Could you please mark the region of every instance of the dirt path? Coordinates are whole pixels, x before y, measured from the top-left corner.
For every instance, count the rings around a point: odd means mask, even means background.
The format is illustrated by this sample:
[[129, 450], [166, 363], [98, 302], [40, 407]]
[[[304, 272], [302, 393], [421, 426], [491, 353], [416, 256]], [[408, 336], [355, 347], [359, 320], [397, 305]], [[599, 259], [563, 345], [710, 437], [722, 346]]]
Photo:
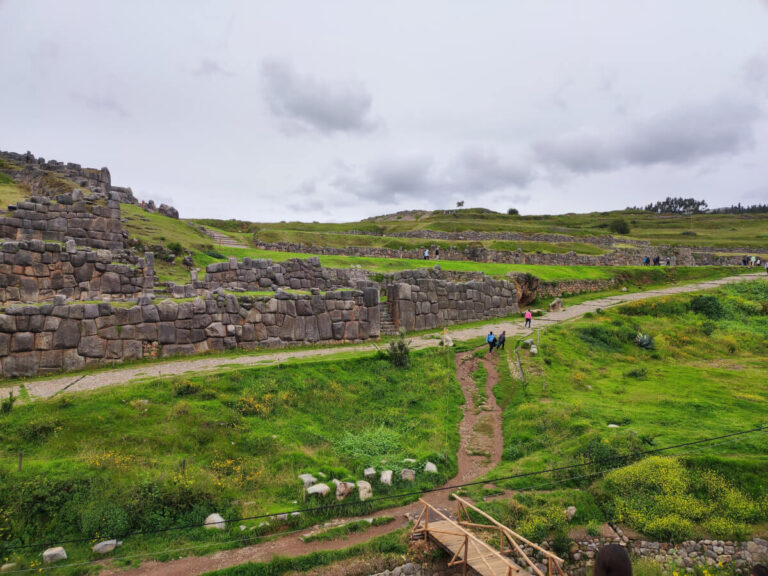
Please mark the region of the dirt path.
[[[326, 356], [351, 351], [375, 351], [373, 343], [341, 347], [289, 349], [267, 354], [245, 354], [241, 356], [218, 356], [175, 360], [128, 367], [118, 367], [84, 375], [72, 374], [55, 378], [26, 380], [24, 384], [31, 398], [46, 398], [63, 391], [75, 392], [128, 383], [141, 379], [179, 375], [185, 373], [213, 371], [222, 367], [237, 366], [255, 366], [283, 362], [289, 359]], [[579, 317], [598, 308], [607, 308], [628, 302], [660, 296], [708, 289], [730, 283], [767, 277], [763, 274], [750, 274], [636, 293], [602, 298], [571, 306], [562, 311], [549, 313], [534, 319], [534, 328], [550, 325]], [[531, 332], [523, 328], [522, 321], [490, 321], [480, 326], [448, 328], [450, 335], [456, 340], [466, 340], [485, 335], [489, 329], [499, 332], [506, 329], [509, 338]], [[439, 341], [433, 334], [419, 336], [412, 339], [412, 346], [416, 349], [439, 345]], [[18, 386], [12, 386], [13, 394], [19, 396]]]
[[[457, 377], [464, 393], [463, 417], [460, 426], [460, 445], [458, 453], [458, 473], [444, 485], [451, 486], [478, 479], [495, 467], [500, 461], [503, 447], [501, 411], [496, 402], [493, 389], [498, 382], [498, 373], [494, 362], [495, 358], [478, 360], [471, 352], [456, 354]], [[101, 572], [102, 576], [189, 576], [250, 562], [266, 562], [277, 556], [292, 557], [305, 555], [319, 550], [334, 550], [365, 542], [376, 536], [392, 532], [408, 525], [409, 517], [418, 515], [420, 508], [418, 502], [404, 506], [381, 510], [367, 517], [391, 516], [396, 519], [389, 524], [371, 528], [364, 532], [352, 534], [348, 538], [325, 542], [318, 541], [305, 543], [298, 538], [314, 530], [311, 528], [267, 542], [236, 549], [217, 552], [206, 556], [189, 556], [166, 562], [147, 562], [137, 569], [123, 571], [110, 567]], [[476, 384], [472, 376], [481, 361], [488, 374], [485, 385], [486, 400], [480, 405], [475, 404]], [[452, 509], [449, 490], [428, 493], [423, 498], [440, 509]], [[361, 518], [347, 518], [351, 522]]]

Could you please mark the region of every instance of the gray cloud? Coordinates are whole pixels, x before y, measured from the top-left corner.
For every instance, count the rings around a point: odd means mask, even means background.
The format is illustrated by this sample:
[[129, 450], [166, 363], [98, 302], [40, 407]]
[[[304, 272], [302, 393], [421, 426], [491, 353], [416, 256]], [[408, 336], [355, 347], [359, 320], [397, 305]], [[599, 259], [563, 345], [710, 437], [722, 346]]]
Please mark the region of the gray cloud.
[[464, 150], [447, 163], [439, 164], [432, 157], [424, 155], [413, 155], [389, 157], [373, 163], [362, 171], [348, 170], [334, 178], [330, 183], [331, 187], [339, 191], [382, 204], [392, 204], [404, 199], [433, 201], [459, 195], [480, 194], [524, 186], [533, 180], [532, 170], [522, 163], [503, 158], [490, 150], [471, 148]]
[[761, 115], [761, 110], [752, 100], [741, 98], [721, 98], [711, 102], [680, 107], [632, 123], [615, 132], [605, 134], [586, 130], [535, 143], [534, 149], [540, 162], [546, 166], [581, 173], [606, 171], [628, 166], [647, 166], [659, 164], [685, 165], [716, 156], [737, 154], [754, 146], [754, 128]]
[[110, 95], [102, 94], [83, 94], [79, 92], [73, 92], [71, 95], [72, 100], [80, 103], [89, 110], [97, 112], [107, 112], [122, 117], [129, 117], [130, 114], [117, 99]]
[[193, 71], [192, 74], [199, 76], [233, 76], [234, 74], [220, 65], [217, 61], [209, 59], [203, 59]]
[[310, 130], [325, 134], [340, 132], [363, 132], [374, 128], [374, 123], [370, 117], [372, 97], [363, 86], [357, 83], [334, 83], [299, 74], [288, 63], [278, 60], [267, 60], [262, 64], [261, 75], [264, 85], [264, 94], [268, 105], [272, 113], [283, 121], [285, 129], [290, 132], [298, 130]]

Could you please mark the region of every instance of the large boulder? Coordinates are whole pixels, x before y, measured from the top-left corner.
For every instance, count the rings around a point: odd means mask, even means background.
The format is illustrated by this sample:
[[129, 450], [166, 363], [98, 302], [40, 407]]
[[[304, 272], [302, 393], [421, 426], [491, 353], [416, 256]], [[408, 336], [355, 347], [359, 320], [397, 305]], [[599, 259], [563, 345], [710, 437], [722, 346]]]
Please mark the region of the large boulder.
[[426, 462], [424, 471], [427, 473], [437, 473], [438, 471], [436, 466], [434, 463], [427, 461], [429, 462]]
[[549, 307], [549, 311], [552, 312], [557, 312], [562, 310], [563, 308], [563, 303], [561, 299], [560, 298], [556, 298], [550, 303]]
[[369, 482], [360, 480], [361, 481], [357, 481], [358, 493], [359, 499], [362, 501], [369, 499], [373, 496], [372, 488]]
[[212, 513], [205, 519], [204, 524], [204, 529], [210, 529], [225, 530], [226, 526], [226, 523], [223, 517], [217, 513]]
[[93, 552], [100, 554], [106, 554], [113, 551], [117, 547], [123, 543], [121, 543], [114, 539], [100, 542], [96, 544], [92, 548]]
[[161, 214], [174, 219], [179, 219], [179, 214], [178, 210], [173, 207], [163, 203], [161, 203], [157, 211]]
[[49, 564], [61, 561], [67, 559], [67, 554], [64, 548], [59, 546], [47, 549], [43, 553], [43, 561], [45, 564]]
[[392, 483], [393, 474], [392, 470], [383, 470], [380, 477], [380, 482], [383, 484], [390, 485], [391, 487]]
[[415, 481], [415, 471], [411, 469], [403, 469], [401, 472], [401, 479], [405, 481], [411, 481], [409, 482]]
[[318, 495], [324, 497], [331, 491], [328, 485], [324, 483], [318, 483], [311, 486], [307, 489], [307, 495]]
[[336, 487], [336, 496], [337, 500], [342, 500], [354, 491], [355, 488], [355, 484], [348, 482], [339, 482]]

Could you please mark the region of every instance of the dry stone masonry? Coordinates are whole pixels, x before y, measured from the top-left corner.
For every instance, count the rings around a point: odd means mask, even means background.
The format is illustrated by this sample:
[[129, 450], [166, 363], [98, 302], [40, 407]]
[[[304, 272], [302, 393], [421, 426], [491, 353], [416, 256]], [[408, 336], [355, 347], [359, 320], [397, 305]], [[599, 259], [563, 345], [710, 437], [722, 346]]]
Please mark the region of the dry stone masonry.
[[387, 287], [387, 303], [390, 313], [397, 328], [407, 331], [429, 329], [464, 322], [509, 316], [518, 312], [517, 293], [513, 283], [484, 276], [479, 280], [457, 283], [442, 279], [441, 270], [437, 269], [422, 269], [399, 272], [393, 275]]
[[64, 244], [39, 240], [0, 241], [0, 302], [17, 301], [27, 303], [51, 301], [58, 295], [74, 300], [89, 299], [122, 299], [134, 297], [153, 290], [154, 282], [154, 272], [151, 255], [135, 260], [134, 265], [127, 262], [134, 257], [125, 252], [123, 262], [115, 261], [115, 253], [105, 250], [78, 249], [73, 239], [68, 239]]
[[287, 344], [350, 341], [362, 341], [379, 336], [378, 290], [369, 288], [361, 291], [350, 290], [302, 295], [279, 291], [270, 298], [237, 297], [231, 294], [208, 295], [184, 302], [165, 300], [153, 305], [147, 296], [133, 306], [102, 303], [65, 304], [63, 296], [42, 305], [10, 305], [0, 315], [0, 377], [27, 376], [145, 358], [200, 353], [236, 348], [279, 347]]

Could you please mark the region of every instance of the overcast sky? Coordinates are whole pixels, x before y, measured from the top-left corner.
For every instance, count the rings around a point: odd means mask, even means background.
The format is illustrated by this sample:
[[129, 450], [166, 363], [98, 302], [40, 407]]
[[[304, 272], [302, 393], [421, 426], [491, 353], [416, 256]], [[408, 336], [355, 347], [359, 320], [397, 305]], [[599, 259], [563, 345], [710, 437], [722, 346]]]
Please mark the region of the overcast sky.
[[768, 0], [498, 1], [217, 1], [0, 0], [0, 148], [96, 167], [109, 166], [115, 185], [131, 186], [138, 197], [171, 203], [186, 217], [240, 218], [261, 221], [295, 220], [344, 221], [405, 209], [452, 208], [457, 201], [504, 211], [513, 206], [525, 214], [617, 209], [674, 196], [705, 198], [711, 206], [768, 201]]

